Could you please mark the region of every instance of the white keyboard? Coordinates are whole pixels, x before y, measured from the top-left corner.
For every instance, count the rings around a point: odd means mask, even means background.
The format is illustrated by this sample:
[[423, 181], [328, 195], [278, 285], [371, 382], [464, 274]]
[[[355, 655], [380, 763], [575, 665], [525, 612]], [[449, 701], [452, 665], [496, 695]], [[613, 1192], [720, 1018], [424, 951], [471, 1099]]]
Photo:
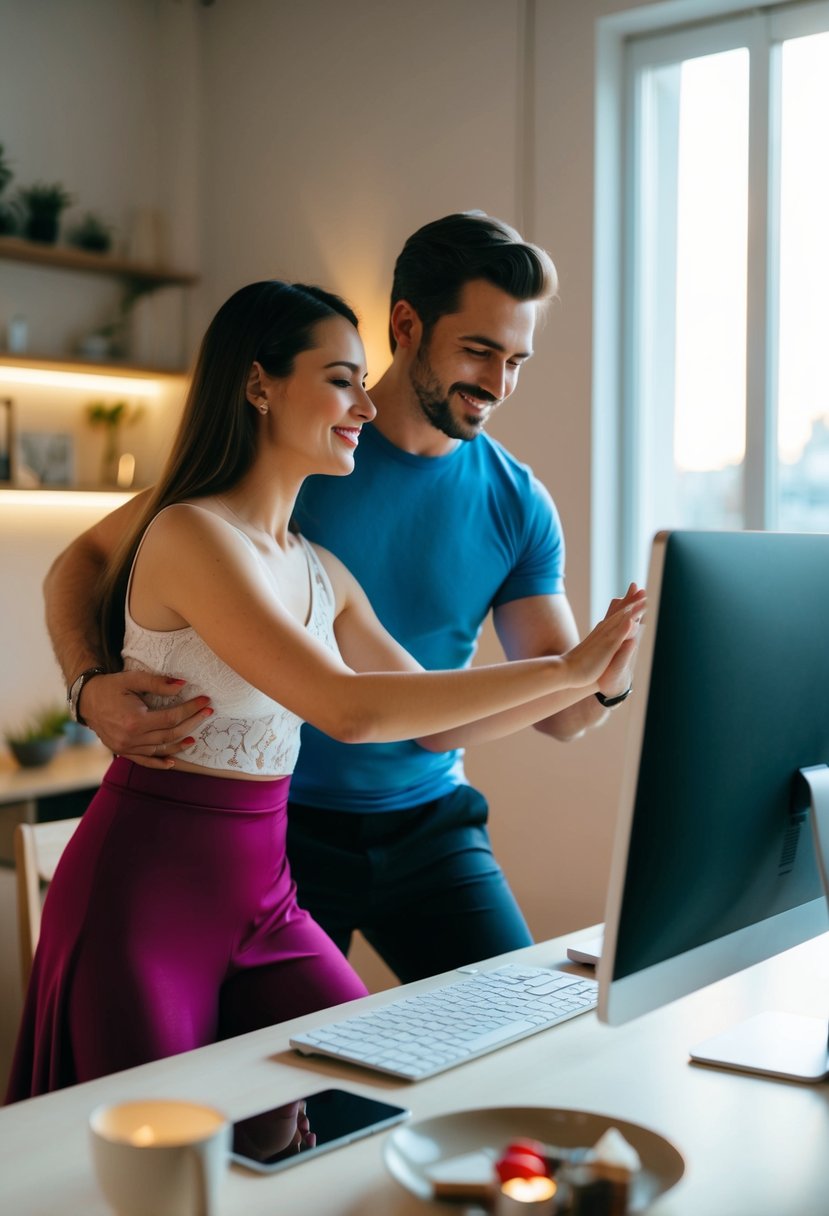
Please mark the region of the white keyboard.
[[291, 1037], [290, 1045], [304, 1054], [322, 1054], [410, 1080], [420, 1080], [566, 1020], [596, 1007], [597, 982], [551, 969], [512, 964], [466, 977], [456, 982], [393, 1001], [377, 1009]]

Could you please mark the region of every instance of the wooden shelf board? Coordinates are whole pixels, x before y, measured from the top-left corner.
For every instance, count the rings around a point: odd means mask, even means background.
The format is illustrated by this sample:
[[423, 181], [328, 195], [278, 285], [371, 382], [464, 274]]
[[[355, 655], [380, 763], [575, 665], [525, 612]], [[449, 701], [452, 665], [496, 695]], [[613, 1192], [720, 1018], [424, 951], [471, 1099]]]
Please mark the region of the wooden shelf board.
[[10, 366], [40, 370], [71, 372], [77, 372], [133, 378], [154, 379], [164, 378], [171, 379], [180, 379], [186, 375], [186, 369], [157, 368], [113, 361], [93, 361], [85, 360], [80, 357], [66, 356], [57, 357], [32, 354], [15, 354], [0, 352], [0, 383], [2, 379], [2, 366]]
[[50, 493], [61, 495], [68, 493], [87, 494], [110, 494], [118, 496], [132, 496], [149, 487], [145, 485], [134, 485], [123, 488], [115, 486], [95, 483], [91, 483], [60, 485], [51, 484], [35, 486], [24, 486], [7, 482], [0, 482], [0, 491], [26, 495], [30, 493], [35, 493], [41, 496]]
[[7, 260], [77, 272], [102, 274], [160, 286], [191, 286], [199, 281], [196, 274], [161, 265], [151, 265], [135, 262], [107, 253], [97, 253], [60, 245], [41, 244], [14, 237], [0, 237], [0, 260]]

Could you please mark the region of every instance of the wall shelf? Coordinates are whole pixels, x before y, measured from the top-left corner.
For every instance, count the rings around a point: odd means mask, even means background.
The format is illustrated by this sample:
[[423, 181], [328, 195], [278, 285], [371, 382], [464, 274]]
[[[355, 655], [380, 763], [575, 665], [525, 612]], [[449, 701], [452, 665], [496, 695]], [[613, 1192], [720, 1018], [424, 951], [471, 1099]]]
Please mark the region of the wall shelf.
[[180, 380], [187, 374], [182, 370], [161, 368], [111, 361], [91, 361], [69, 356], [54, 357], [31, 354], [15, 354], [0, 352], [0, 384], [4, 379], [4, 369], [30, 369], [35, 372], [41, 371], [71, 374], [75, 373], [131, 379], [145, 379]]
[[64, 506], [78, 507], [89, 506], [93, 507], [104, 506], [110, 511], [148, 487], [136, 486], [127, 489], [103, 486], [63, 486], [21, 487], [0, 483], [0, 511], [5, 507], [40, 507], [52, 509]]
[[114, 256], [109, 253], [95, 253], [67, 246], [43, 244], [13, 237], [0, 237], [0, 260], [21, 262], [26, 264], [76, 272], [99, 274], [123, 279], [147, 289], [154, 289], [166, 286], [193, 286], [199, 281], [196, 274], [160, 265], [149, 265]]

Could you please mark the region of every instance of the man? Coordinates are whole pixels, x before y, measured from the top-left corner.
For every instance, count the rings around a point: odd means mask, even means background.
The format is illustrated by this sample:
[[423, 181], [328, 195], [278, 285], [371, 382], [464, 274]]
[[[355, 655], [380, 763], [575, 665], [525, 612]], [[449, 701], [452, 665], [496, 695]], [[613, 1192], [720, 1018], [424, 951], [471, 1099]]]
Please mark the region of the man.
[[[484, 433], [487, 420], [515, 389], [522, 365], [532, 356], [537, 313], [557, 290], [556, 271], [548, 255], [501, 222], [477, 212], [447, 216], [420, 229], [407, 241], [395, 267], [390, 316], [392, 363], [371, 392], [377, 420], [364, 428], [354, 474], [345, 478], [311, 478], [302, 491], [297, 513], [301, 532], [333, 551], [357, 576], [385, 627], [427, 668], [458, 668], [469, 662], [488, 611], [508, 659], [562, 653], [579, 640], [563, 583], [564, 543], [554, 504], [530, 471]], [[457, 743], [486, 739], [485, 722], [437, 740], [429, 751], [415, 743], [343, 746], [307, 726], [292, 786], [288, 851], [301, 902], [346, 952], [357, 927], [404, 982], [530, 944], [529, 929], [490, 849], [485, 799], [465, 781]], [[172, 691], [162, 678], [131, 673], [99, 674], [93, 606], [84, 590], [114, 547], [133, 501], [86, 533], [57, 561], [47, 580], [47, 622], [76, 707], [112, 750], [142, 762], [168, 765], [207, 711], [203, 699], [167, 710], [147, 711], [135, 694]], [[628, 641], [597, 694], [552, 715], [548, 699], [536, 729], [564, 741], [599, 723], [628, 693], [635, 646]]]

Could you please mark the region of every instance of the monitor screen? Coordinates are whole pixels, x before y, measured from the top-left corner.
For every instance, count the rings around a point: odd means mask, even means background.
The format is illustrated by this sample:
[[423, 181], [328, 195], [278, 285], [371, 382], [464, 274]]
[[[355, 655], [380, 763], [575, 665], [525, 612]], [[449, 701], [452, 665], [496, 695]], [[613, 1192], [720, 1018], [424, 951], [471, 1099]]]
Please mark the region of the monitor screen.
[[606, 912], [604, 945], [599, 966], [599, 1018], [619, 1024], [827, 930], [829, 919], [814, 842], [808, 793], [795, 777], [801, 769], [829, 764], [829, 534], [676, 532], [656, 536], [648, 581], [648, 621], [637, 666]]

